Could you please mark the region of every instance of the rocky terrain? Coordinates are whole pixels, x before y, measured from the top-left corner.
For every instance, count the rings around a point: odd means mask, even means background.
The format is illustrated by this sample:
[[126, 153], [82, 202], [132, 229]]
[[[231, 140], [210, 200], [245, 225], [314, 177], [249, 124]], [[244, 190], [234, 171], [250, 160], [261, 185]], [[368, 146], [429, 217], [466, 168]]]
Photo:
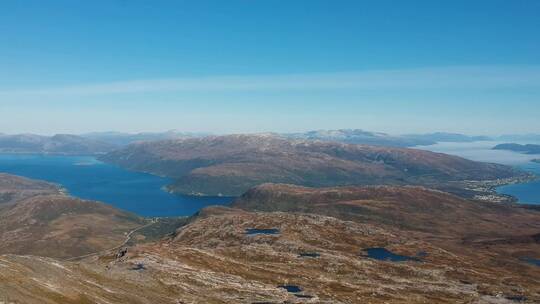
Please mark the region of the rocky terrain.
[[16, 177], [0, 173], [0, 253], [27, 254], [61, 258], [69, 258], [99, 251], [122, 243], [126, 237], [126, 233], [144, 224], [145, 220], [102, 203], [81, 200], [63, 194], [56, 186], [43, 182]]
[[[532, 262], [540, 256], [540, 211], [526, 209], [516, 205], [466, 200], [444, 192], [418, 187], [383, 186], [315, 188], [278, 184], [264, 184], [250, 190], [235, 201], [231, 207], [211, 207], [204, 209], [183, 223], [171, 222], [163, 225], [182, 225], [172, 234], [162, 234], [161, 239], [142, 242], [144, 235], [136, 233], [131, 242], [124, 241], [138, 228], [158, 235], [153, 222], [144, 221], [102, 204], [77, 200], [63, 195], [53, 185], [5, 175], [0, 180], [4, 192], [26, 191], [5, 201], [0, 213], [0, 289], [0, 302], [21, 304], [138, 303], [259, 303], [494, 303], [538, 303], [540, 299], [540, 268]], [[388, 252], [386, 256], [371, 255], [370, 250]], [[81, 249], [92, 254], [80, 257]]]
[[383, 147], [308, 140], [293, 140], [270, 134], [238, 135], [172, 140], [134, 144], [122, 149], [104, 155], [101, 159], [130, 169], [175, 178], [175, 183], [169, 186], [169, 190], [182, 194], [238, 196], [253, 186], [268, 182], [293, 184], [317, 187], [347, 185], [386, 184], [410, 184], [437, 187], [452, 181], [477, 180], [488, 180], [511, 177], [521, 174], [509, 167], [501, 165], [476, 162], [453, 156], [414, 149]]
[[[540, 300], [540, 272], [537, 267], [520, 260], [518, 255], [500, 250], [504, 240], [499, 239], [473, 245], [464, 245], [447, 249], [426, 238], [403, 231], [369, 223], [345, 221], [337, 218], [313, 214], [272, 212], [256, 213], [221, 207], [205, 209], [187, 225], [179, 229], [175, 235], [159, 242], [143, 244], [76, 262], [63, 262], [46, 258], [8, 255], [0, 256], [0, 295], [14, 303], [283, 303], [534, 303]], [[377, 260], [366, 256], [364, 248], [385, 248], [395, 253], [412, 257], [409, 261], [396, 262]], [[531, 253], [538, 253], [538, 244], [533, 239], [513, 240], [514, 244], [528, 244]], [[275, 234], [247, 234], [252, 228], [277, 230]], [[287, 286], [290, 292], [279, 286]]]
[[74, 155], [85, 155], [100, 154], [112, 151], [116, 146], [102, 141], [86, 138], [74, 135], [63, 134], [59, 134], [52, 136], [44, 136], [29, 134], [10, 135], [0, 134], [0, 153], [42, 153], [51, 154]]
[[[468, 200], [444, 192], [418, 187], [375, 186], [361, 187], [311, 188], [291, 185], [275, 184], [264, 184], [250, 190], [233, 202], [232, 207], [252, 211], [310, 213], [320, 214], [357, 222], [367, 222], [392, 228], [430, 235], [435, 238], [457, 237], [470, 240], [483, 237], [485, 233], [491, 237], [531, 235], [540, 232], [540, 213], [531, 212], [516, 204], [498, 204], [490, 202]], [[505, 229], [501, 230], [502, 225]]]
[[530, 144], [525, 144], [525, 145], [513, 143], [504, 143], [506, 144], [501, 144], [497, 145], [492, 149], [497, 150], [505, 150], [517, 152], [527, 154], [540, 154], [540, 145]]

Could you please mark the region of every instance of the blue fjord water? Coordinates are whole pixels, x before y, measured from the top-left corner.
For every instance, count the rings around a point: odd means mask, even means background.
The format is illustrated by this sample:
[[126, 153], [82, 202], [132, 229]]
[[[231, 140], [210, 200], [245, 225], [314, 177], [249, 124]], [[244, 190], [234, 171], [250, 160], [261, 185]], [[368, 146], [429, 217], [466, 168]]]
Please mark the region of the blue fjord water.
[[[540, 205], [540, 180], [536, 180], [528, 183], [509, 185], [500, 187], [496, 190], [500, 193], [511, 195], [519, 199], [519, 203], [528, 204]], [[540, 163], [531, 163], [522, 164], [517, 167], [540, 176]]]
[[70, 195], [84, 199], [100, 201], [145, 217], [166, 216], [189, 216], [206, 206], [213, 205], [224, 205], [229, 203], [233, 198], [223, 197], [196, 197], [170, 194], [162, 189], [169, 183], [169, 179], [143, 173], [129, 171], [116, 166], [101, 162], [90, 156], [62, 156], [40, 155], [0, 154], [0, 172], [8, 173], [35, 179], [43, 180], [58, 184], [68, 191]]
[[[0, 172], [4, 172], [36, 179], [40, 179], [59, 184], [66, 189], [71, 195], [86, 199], [102, 201], [118, 208], [130, 211], [142, 216], [176, 216], [191, 215], [207, 205], [224, 205], [229, 203], [233, 198], [221, 197], [195, 197], [169, 194], [161, 189], [171, 180], [148, 174], [128, 171], [113, 165], [103, 163], [90, 156], [67, 156], [0, 154]], [[445, 143], [417, 148], [461, 156], [473, 160], [500, 163], [515, 166], [536, 174], [540, 176], [540, 164], [529, 162], [533, 158], [538, 158], [538, 155], [526, 155], [518, 153], [491, 149], [498, 142], [477, 142], [473, 143]], [[498, 188], [499, 192], [517, 197], [521, 203], [540, 204], [540, 180], [529, 183], [505, 186]]]
[[[481, 141], [483, 142], [463, 143], [440, 143], [435, 145], [418, 147], [417, 148], [459, 156], [476, 161], [490, 162], [508, 165], [527, 171], [540, 176], [540, 164], [531, 162], [532, 159], [540, 157], [539, 155], [531, 155], [519, 153], [511, 151], [497, 150], [491, 149], [496, 145], [503, 142]], [[499, 193], [511, 195], [519, 199], [519, 203], [540, 205], [540, 179], [532, 182], [527, 183], [503, 186], [496, 189]]]

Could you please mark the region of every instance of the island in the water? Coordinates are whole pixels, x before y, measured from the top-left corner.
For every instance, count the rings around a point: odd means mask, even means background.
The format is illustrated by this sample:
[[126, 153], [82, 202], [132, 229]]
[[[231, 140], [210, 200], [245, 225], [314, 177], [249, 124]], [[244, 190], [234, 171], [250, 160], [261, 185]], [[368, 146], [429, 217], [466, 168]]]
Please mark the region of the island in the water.
[[495, 146], [492, 150], [506, 150], [511, 151], [528, 154], [540, 154], [540, 145], [532, 144], [525, 144], [507, 143], [503, 143], [505, 144], [500, 144]]

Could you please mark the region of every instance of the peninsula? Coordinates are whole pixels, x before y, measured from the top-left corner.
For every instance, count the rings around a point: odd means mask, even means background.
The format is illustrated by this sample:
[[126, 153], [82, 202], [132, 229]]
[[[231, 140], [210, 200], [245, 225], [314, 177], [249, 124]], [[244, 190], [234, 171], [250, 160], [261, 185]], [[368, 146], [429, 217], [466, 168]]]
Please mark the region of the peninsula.
[[504, 143], [506, 144], [501, 144], [497, 145], [492, 149], [495, 150], [505, 150], [522, 153], [527, 154], [540, 154], [540, 145], [534, 144], [525, 144], [525, 145], [513, 143]]

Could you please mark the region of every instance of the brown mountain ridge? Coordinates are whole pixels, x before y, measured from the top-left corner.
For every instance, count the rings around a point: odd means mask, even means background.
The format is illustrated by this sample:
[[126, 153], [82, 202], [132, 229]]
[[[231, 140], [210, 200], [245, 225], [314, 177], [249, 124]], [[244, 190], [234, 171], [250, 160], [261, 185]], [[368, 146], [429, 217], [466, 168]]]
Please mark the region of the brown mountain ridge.
[[171, 191], [186, 194], [239, 196], [253, 186], [268, 182], [292, 184], [315, 187], [324, 187], [350, 185], [368, 185], [385, 184], [404, 185], [408, 184], [440, 187], [450, 182], [469, 180], [490, 180], [515, 177], [521, 174], [513, 169], [502, 165], [476, 162], [453, 156], [414, 149], [383, 147], [308, 140], [297, 140], [287, 139], [271, 134], [234, 135], [172, 140], [134, 144], [101, 157], [105, 161], [117, 164], [129, 169], [153, 173], [158, 175], [170, 177], [176, 181], [168, 187]]
[[498, 237], [509, 236], [532, 235], [540, 232], [540, 212], [532, 211], [517, 204], [504, 204], [469, 200], [445, 192], [414, 186], [381, 186], [314, 188], [283, 184], [264, 184], [251, 189], [232, 203], [231, 207], [258, 212], [284, 212], [321, 214], [355, 222], [367, 222], [403, 231], [409, 231], [440, 238], [451, 237], [461, 239], [481, 238], [483, 236]]

